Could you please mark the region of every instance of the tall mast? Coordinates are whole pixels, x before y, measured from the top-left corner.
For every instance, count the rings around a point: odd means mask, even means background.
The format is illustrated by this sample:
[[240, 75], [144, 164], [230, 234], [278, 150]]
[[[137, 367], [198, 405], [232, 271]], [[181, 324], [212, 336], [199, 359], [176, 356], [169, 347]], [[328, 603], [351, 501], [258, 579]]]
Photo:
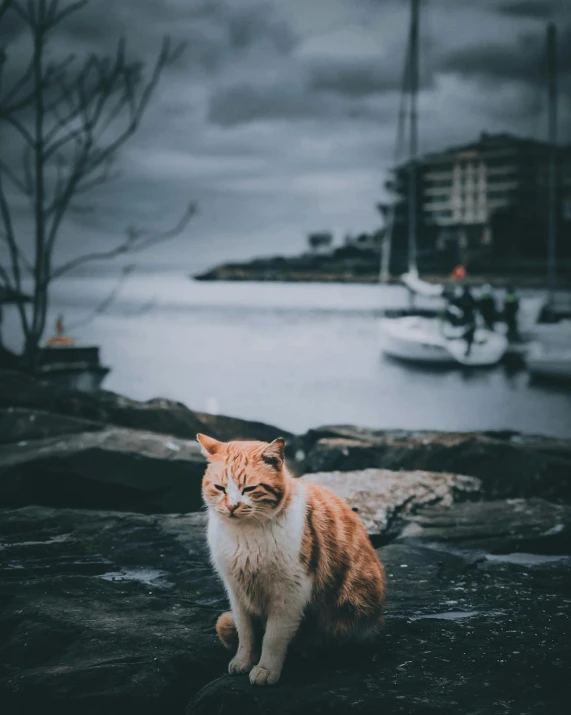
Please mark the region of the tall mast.
[[548, 305], [552, 306], [556, 284], [556, 251], [557, 229], [557, 33], [554, 22], [549, 22], [547, 28], [547, 59], [548, 81], [548, 140], [549, 144], [548, 191], [548, 224], [547, 247], [548, 281]]
[[417, 228], [417, 163], [418, 141], [418, 122], [417, 101], [419, 72], [418, 61], [419, 7], [420, 0], [411, 0], [409, 75], [410, 107], [409, 164], [408, 238], [408, 264], [409, 270], [416, 270]]

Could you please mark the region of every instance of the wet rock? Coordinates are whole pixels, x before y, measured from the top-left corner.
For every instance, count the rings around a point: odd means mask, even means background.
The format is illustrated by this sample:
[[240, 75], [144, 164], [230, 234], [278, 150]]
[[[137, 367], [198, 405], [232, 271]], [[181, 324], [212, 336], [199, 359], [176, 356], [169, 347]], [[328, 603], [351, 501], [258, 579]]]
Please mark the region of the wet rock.
[[133, 400], [109, 391], [86, 393], [77, 390], [65, 389], [48, 382], [43, 382], [23, 373], [0, 370], [0, 408], [14, 407], [51, 413], [113, 425], [168, 434], [185, 439], [194, 439], [197, 432], [206, 432], [219, 439], [251, 439], [272, 440], [279, 436], [290, 437], [289, 433], [271, 425], [221, 416], [205, 415], [194, 412], [180, 402], [164, 399], [154, 399], [144, 402]]
[[65, 510], [30, 507], [20, 510], [0, 511], [0, 537], [2, 560], [0, 571], [0, 663], [0, 698], [3, 715], [23, 715], [40, 712], [67, 714], [181, 713], [189, 696], [223, 671], [228, 657], [216, 642], [212, 623], [225, 604], [223, 592], [208, 564], [204, 536], [204, 515], [193, 515], [181, 517]]
[[205, 466], [205, 461], [196, 442], [148, 432], [111, 427], [98, 432], [86, 432], [0, 446], [0, 505], [20, 506], [30, 504], [110, 509], [158, 513], [195, 511], [202, 507], [201, 480]]
[[313, 429], [296, 441], [296, 450], [300, 458], [300, 472], [350, 471], [374, 467], [397, 470], [427, 470], [469, 475], [481, 479], [485, 496], [491, 499], [500, 498], [537, 496], [553, 501], [571, 501], [571, 441], [524, 435], [512, 432], [460, 433], [389, 431], [379, 431], [346, 426]]
[[455, 501], [478, 498], [481, 494], [481, 481], [475, 478], [458, 475], [420, 471], [401, 472], [379, 469], [369, 469], [355, 472], [339, 472], [308, 474], [303, 478], [329, 488], [347, 501], [360, 516], [371, 536], [389, 538], [397, 533], [402, 526], [404, 519], [426, 505], [440, 504], [448, 507]]
[[32, 440], [61, 435], [92, 431], [101, 431], [105, 426], [101, 423], [38, 410], [8, 407], [10, 408], [0, 408], [0, 443], [19, 442], [23, 440]]
[[450, 545], [462, 549], [475, 549], [494, 554], [499, 553], [524, 552], [534, 554], [571, 554], [571, 506], [548, 503], [541, 499], [513, 499], [479, 503], [464, 503], [423, 508], [418, 514], [409, 514], [402, 517], [408, 523], [399, 535], [399, 539], [413, 539]]
[[243, 440], [257, 440], [270, 442], [279, 437], [289, 440], [293, 437], [290, 433], [272, 425], [221, 415], [214, 415], [201, 412], [195, 413], [203, 425], [202, 430], [205, 433], [222, 441]]
[[569, 700], [568, 658], [571, 567], [565, 557], [532, 565], [472, 558], [470, 554], [423, 543], [394, 543], [379, 550], [389, 578], [386, 629], [377, 644], [331, 650], [288, 660], [278, 686], [254, 690], [246, 678], [225, 675], [228, 654], [216, 641], [213, 627], [217, 614], [227, 605], [221, 587], [211, 572], [204, 541], [204, 516], [143, 515], [30, 507], [16, 510], [0, 510], [0, 538], [2, 562], [0, 569], [0, 699], [3, 715], [30, 715], [40, 712], [94, 715], [181, 713], [196, 715], [224, 712], [266, 715], [358, 712], [363, 714], [518, 713], [536, 715], [566, 713]]
[[520, 565], [483, 561], [477, 564], [451, 553], [425, 548], [421, 545], [396, 544], [380, 550], [390, 580], [385, 631], [375, 646], [333, 650], [307, 660], [288, 661], [278, 686], [253, 692], [246, 678], [219, 677], [205, 686], [190, 700], [186, 715], [205, 715], [218, 712], [247, 712], [253, 715], [305, 715], [356, 712], [369, 715], [479, 713], [493, 715], [509, 712], [536, 715], [566, 712], [570, 692], [568, 681], [568, 651], [571, 568], [565, 559], [529, 568]]

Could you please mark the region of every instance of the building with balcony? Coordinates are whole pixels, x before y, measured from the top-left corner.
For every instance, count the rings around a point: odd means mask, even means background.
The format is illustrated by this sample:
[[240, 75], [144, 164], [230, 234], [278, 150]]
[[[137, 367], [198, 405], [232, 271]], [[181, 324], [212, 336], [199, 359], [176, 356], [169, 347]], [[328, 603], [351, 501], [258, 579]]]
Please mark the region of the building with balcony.
[[[462, 261], [472, 254], [485, 252], [506, 258], [545, 256], [547, 235], [549, 154], [548, 144], [507, 134], [482, 134], [476, 142], [423, 156], [417, 163], [418, 250], [454, 251]], [[571, 146], [558, 147], [556, 167], [556, 200], [558, 220], [558, 256], [571, 255]], [[393, 197], [393, 202], [378, 206], [387, 223], [394, 210], [394, 247], [405, 251], [408, 225], [410, 167], [406, 163], [393, 169], [386, 187]]]

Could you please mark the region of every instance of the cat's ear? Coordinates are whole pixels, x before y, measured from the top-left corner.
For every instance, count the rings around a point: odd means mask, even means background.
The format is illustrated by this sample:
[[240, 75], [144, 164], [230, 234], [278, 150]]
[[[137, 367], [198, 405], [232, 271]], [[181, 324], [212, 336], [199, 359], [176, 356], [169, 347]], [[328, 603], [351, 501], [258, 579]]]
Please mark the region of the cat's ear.
[[283, 465], [284, 457], [285, 440], [283, 438], [279, 437], [266, 446], [263, 450], [261, 454], [262, 459], [265, 463], [278, 469]]
[[216, 454], [220, 452], [223, 445], [223, 443], [215, 439], [199, 433], [195, 436], [200, 445], [202, 454], [208, 459], [212, 459]]

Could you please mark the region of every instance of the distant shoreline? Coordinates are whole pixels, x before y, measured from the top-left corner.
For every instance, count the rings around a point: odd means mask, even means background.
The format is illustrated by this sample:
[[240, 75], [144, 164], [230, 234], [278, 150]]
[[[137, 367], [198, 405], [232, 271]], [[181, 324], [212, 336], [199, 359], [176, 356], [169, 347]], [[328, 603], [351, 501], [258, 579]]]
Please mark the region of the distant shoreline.
[[[190, 275], [191, 279], [199, 281], [254, 282], [309, 283], [370, 284], [379, 284], [379, 276], [377, 272], [357, 273], [349, 271], [328, 272], [317, 270], [297, 270], [284, 266], [279, 269], [260, 266], [261, 260], [255, 260], [256, 265], [246, 264], [227, 264], [218, 266], [198, 275]], [[501, 287], [512, 283], [519, 287], [543, 289], [547, 288], [545, 275], [536, 275], [522, 274], [514, 271], [513, 273], [492, 274], [483, 272], [468, 274], [465, 279], [459, 281], [446, 274], [432, 273], [421, 274], [424, 280], [435, 283], [477, 285], [487, 283], [495, 287]], [[565, 290], [571, 289], [571, 280], [567, 275], [561, 277], [558, 282], [558, 289]], [[388, 283], [394, 285], [401, 285], [400, 276], [391, 276]]]

